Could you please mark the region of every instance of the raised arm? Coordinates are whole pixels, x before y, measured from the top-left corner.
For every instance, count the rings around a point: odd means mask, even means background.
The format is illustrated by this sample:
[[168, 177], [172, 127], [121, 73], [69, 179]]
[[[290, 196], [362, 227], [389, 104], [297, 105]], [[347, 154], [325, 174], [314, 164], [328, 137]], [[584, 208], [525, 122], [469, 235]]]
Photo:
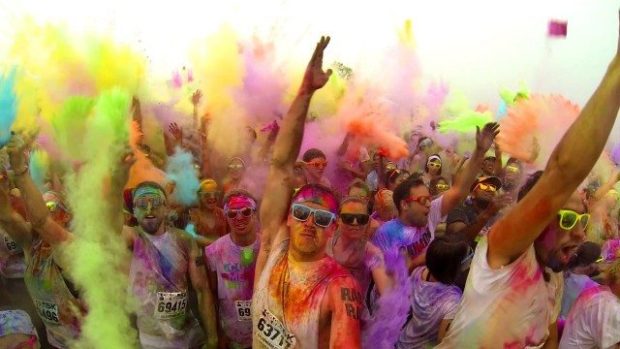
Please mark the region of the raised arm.
[[294, 164], [299, 154], [303, 136], [305, 123], [311, 99], [315, 91], [325, 85], [331, 74], [331, 70], [323, 71], [322, 67], [323, 53], [329, 42], [330, 37], [322, 37], [317, 44], [306, 70], [301, 86], [289, 110], [283, 120], [281, 128], [275, 140], [273, 155], [266, 184], [264, 197], [260, 210], [260, 219], [263, 230], [261, 237], [261, 247], [257, 261], [257, 267], [256, 271], [257, 279], [271, 249], [271, 245], [275, 236], [286, 217], [293, 188], [290, 178]]
[[498, 132], [499, 125], [496, 123], [487, 123], [481, 131], [478, 127], [476, 131], [476, 148], [470, 159], [467, 162], [459, 175], [455, 176], [453, 186], [442, 194], [442, 205], [441, 210], [442, 216], [447, 215], [451, 210], [462, 202], [466, 198], [470, 191], [470, 187], [474, 182], [481, 166], [485, 154], [492, 144], [499, 131]]
[[592, 197], [591, 202], [593, 204], [599, 201], [606, 196], [608, 192], [613, 189], [613, 188], [618, 181], [620, 181], [620, 171], [616, 170], [614, 170], [608, 181], [602, 185], [597, 190]]
[[541, 233], [547, 224], [556, 216], [557, 212], [586, 177], [601, 154], [617, 115], [620, 105], [620, 40], [617, 52], [600, 84], [575, 121], [567, 131], [552, 153], [542, 176], [528, 194], [507, 214], [493, 226], [489, 236], [487, 257], [490, 265], [496, 267], [508, 264], [525, 252]]
[[8, 188], [8, 178], [3, 178], [0, 184], [0, 224], [3, 228], [15, 242], [22, 246], [29, 244], [32, 239], [32, 234], [30, 224], [26, 222], [24, 218], [12, 208], [9, 197]]
[[40, 236], [44, 240], [53, 246], [69, 240], [73, 236], [70, 232], [56, 222], [50, 217], [49, 212], [40, 192], [34, 183], [29, 173], [25, 153], [25, 152], [33, 140], [24, 141], [20, 135], [14, 135], [7, 146], [10, 162], [15, 174], [15, 182], [17, 187], [21, 192], [27, 210], [30, 217], [32, 227]]

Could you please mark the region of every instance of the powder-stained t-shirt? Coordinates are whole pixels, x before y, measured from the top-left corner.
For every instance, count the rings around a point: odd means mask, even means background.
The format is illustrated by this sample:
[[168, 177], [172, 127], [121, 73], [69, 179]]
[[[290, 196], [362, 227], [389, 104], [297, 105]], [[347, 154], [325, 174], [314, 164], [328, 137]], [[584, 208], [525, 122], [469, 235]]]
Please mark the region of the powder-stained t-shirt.
[[602, 349], [613, 348], [616, 344], [620, 343], [620, 300], [607, 288], [603, 286], [590, 287], [582, 293], [575, 303], [566, 321], [563, 334], [560, 343], [560, 349]]
[[414, 270], [411, 280], [412, 291], [411, 307], [412, 315], [402, 332], [397, 345], [397, 349], [422, 349], [437, 344], [437, 339], [440, 323], [445, 319], [453, 319], [457, 311], [462, 295], [460, 289], [455, 286], [443, 284], [439, 282], [429, 282], [424, 280], [423, 273], [426, 267], [421, 267]]
[[515, 261], [503, 267], [494, 269], [489, 266], [487, 260], [488, 241], [486, 236], [480, 240], [477, 246], [459, 309], [444, 340], [437, 348], [541, 348], [549, 336], [549, 326], [555, 322], [559, 314], [563, 289], [563, 277], [561, 273], [554, 273], [546, 269], [550, 276], [550, 282], [545, 282], [543, 275], [543, 269], [537, 262], [533, 245]]
[[372, 239], [373, 244], [380, 248], [386, 256], [397, 254], [401, 248], [406, 247], [409, 249], [413, 258], [422, 253], [434, 238], [434, 233], [437, 226], [446, 217], [442, 217], [441, 212], [443, 197], [442, 195], [431, 202], [427, 225], [423, 227], [414, 227], [405, 225], [398, 217], [383, 224], [374, 235]]
[[235, 348], [247, 348], [252, 346], [252, 329], [251, 304], [256, 263], [260, 242], [258, 238], [252, 245], [245, 247], [240, 247], [233, 242], [229, 233], [216, 241], [205, 249], [209, 269], [217, 274], [218, 297], [220, 322], [223, 330]]

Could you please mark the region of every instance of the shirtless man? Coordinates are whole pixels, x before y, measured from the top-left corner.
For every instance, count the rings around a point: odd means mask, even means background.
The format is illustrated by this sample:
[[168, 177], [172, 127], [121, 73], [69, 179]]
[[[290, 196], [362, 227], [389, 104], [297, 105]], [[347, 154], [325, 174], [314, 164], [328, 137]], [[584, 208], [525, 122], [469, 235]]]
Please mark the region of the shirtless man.
[[331, 73], [322, 71], [323, 52], [329, 42], [329, 37], [322, 37], [317, 46], [306, 70], [301, 87], [283, 123], [275, 143], [274, 152], [260, 213], [260, 219], [262, 227], [261, 246], [257, 263], [255, 288], [252, 309], [254, 331], [253, 348], [301, 348], [305, 349], [332, 348], [360, 348], [360, 332], [358, 314], [361, 304], [361, 294], [356, 281], [349, 273], [325, 252], [328, 240], [336, 229], [338, 208], [337, 198], [331, 190], [318, 184], [308, 184], [299, 189], [291, 201], [293, 168], [301, 146], [305, 122], [311, 98], [315, 91], [325, 85]]
[[520, 191], [518, 203], [492, 226], [487, 236], [482, 238], [477, 246], [461, 304], [446, 336], [438, 348], [490, 348], [557, 347], [558, 343], [556, 321], [560, 308], [563, 281], [561, 271], [566, 269], [570, 260], [584, 239], [589, 216], [577, 189], [589, 173], [602, 152], [617, 115], [620, 105], [620, 40], [618, 49], [601, 83], [578, 117], [565, 134], [552, 153], [544, 170], [530, 178]]

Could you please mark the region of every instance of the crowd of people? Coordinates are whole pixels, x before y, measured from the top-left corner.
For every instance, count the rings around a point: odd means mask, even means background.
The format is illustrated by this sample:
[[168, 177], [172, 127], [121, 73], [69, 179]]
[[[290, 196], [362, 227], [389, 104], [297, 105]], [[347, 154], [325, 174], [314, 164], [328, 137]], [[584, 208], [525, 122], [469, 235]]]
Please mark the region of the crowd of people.
[[[116, 272], [127, 275], [124, 298], [132, 300], [131, 324], [141, 348], [293, 349], [340, 348], [620, 348], [620, 268], [619, 201], [614, 186], [620, 179], [618, 171], [605, 183], [590, 183], [589, 175], [605, 146], [620, 106], [620, 46], [597, 90], [556, 146], [544, 169], [536, 170], [530, 164], [504, 154], [495, 139], [502, 131], [496, 122], [478, 128], [467, 156], [439, 146], [431, 134], [414, 130], [408, 139], [414, 150], [404, 159], [391, 158], [388, 150], [370, 145], [360, 148], [356, 157], [345, 156], [356, 134], [346, 133], [334, 159], [317, 147], [300, 152], [312, 96], [328, 82], [332, 71], [323, 69], [323, 54], [331, 39], [323, 36], [316, 46], [292, 104], [280, 122], [272, 124], [263, 143], [256, 142], [257, 131], [248, 127], [249, 149], [228, 159], [213, 153], [207, 144], [208, 120], [197, 116], [193, 128], [171, 124], [165, 135], [168, 154], [153, 153], [145, 137], [139, 138], [136, 151], [122, 158], [105, 185], [98, 187], [114, 205], [93, 220], [109, 219], [115, 230], [108, 233], [128, 251], [128, 259]], [[85, 293], [71, 272], [72, 250], [67, 248], [81, 234], [72, 221], [77, 202], [68, 203], [63, 176], [53, 172], [46, 178], [45, 191], [36, 185], [28, 165], [36, 137], [16, 131], [2, 150], [6, 154], [0, 177], [0, 348], [70, 348], [82, 336], [91, 305], [84, 298]], [[192, 168], [200, 179], [196, 204], [187, 205], [173, 198], [182, 183], [172, 183], [161, 176], [129, 178], [140, 157], [162, 170], [176, 147], [192, 154]], [[129, 117], [141, 129], [140, 101], [135, 99]], [[334, 179], [327, 175], [328, 161], [337, 163]], [[199, 90], [191, 98], [195, 107], [201, 101]], [[98, 348], [106, 348], [106, 338], [99, 338]]]

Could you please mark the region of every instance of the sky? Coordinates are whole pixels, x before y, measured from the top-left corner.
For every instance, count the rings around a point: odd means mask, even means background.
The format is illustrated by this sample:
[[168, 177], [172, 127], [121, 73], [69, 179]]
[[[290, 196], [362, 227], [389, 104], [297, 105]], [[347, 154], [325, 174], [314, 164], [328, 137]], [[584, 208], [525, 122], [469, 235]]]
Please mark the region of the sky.
[[[583, 105], [600, 80], [614, 52], [618, 28], [619, 0], [549, 0], [493, 1], [489, 0], [449, 1], [388, 0], [374, 1], [315, 0], [311, 1], [287, 0], [230, 0], [218, 2], [210, 0], [140, 1], [125, 0], [89, 1], [53, 0], [0, 0], [0, 53], [10, 44], [12, 28], [26, 15], [40, 22], [60, 23], [77, 32], [90, 31], [105, 33], [131, 45], [149, 57], [150, 68], [153, 74], [166, 74], [188, 63], [190, 49], [224, 25], [229, 25], [242, 36], [257, 36], [274, 42], [288, 60], [303, 65], [319, 36], [325, 34], [333, 37], [325, 60], [337, 60], [368, 76], [381, 79], [382, 54], [396, 39], [396, 32], [405, 20], [411, 20], [417, 49], [424, 74], [429, 79], [446, 81], [453, 90], [460, 90], [477, 103], [496, 104], [500, 88], [516, 89], [522, 82], [533, 91], [562, 94]], [[568, 35], [565, 39], [548, 38], [546, 25], [553, 19], [568, 21]]]

